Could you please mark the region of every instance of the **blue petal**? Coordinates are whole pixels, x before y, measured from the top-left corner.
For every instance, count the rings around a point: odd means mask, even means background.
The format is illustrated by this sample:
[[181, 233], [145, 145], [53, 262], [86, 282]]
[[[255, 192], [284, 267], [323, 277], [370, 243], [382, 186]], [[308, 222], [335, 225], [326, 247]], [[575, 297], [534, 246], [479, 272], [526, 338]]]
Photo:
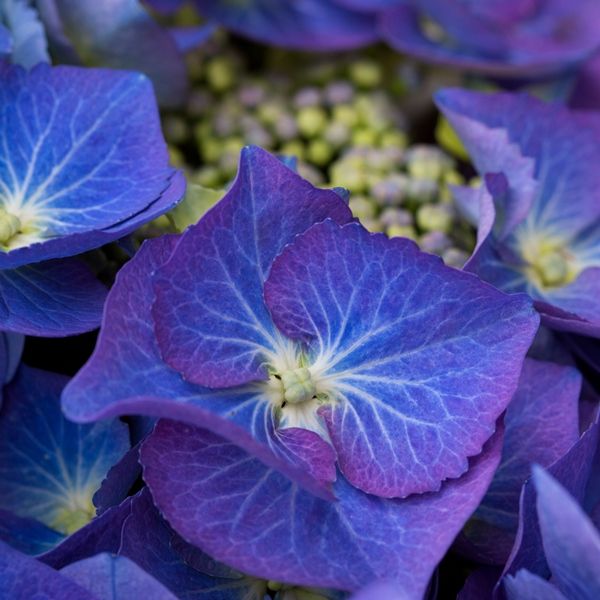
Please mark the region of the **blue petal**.
[[1, 23], [0, 26], [0, 57], [4, 55], [10, 54], [12, 47], [12, 42], [11, 38], [10, 33]]
[[[479, 547], [487, 550], [489, 554], [495, 553], [499, 564], [506, 562], [518, 525], [519, 498], [522, 486], [530, 475], [531, 464], [536, 463], [548, 466], [563, 456], [579, 438], [578, 402], [581, 389], [581, 376], [575, 368], [526, 359], [518, 388], [507, 410], [504, 421], [506, 428], [501, 463], [485, 497], [473, 516], [474, 520], [465, 530], [466, 537], [473, 541], [475, 536]], [[486, 535], [485, 524], [500, 528], [496, 535]]]
[[600, 573], [598, 569], [600, 562], [600, 535], [592, 522], [573, 498], [556, 480], [540, 467], [534, 467], [533, 472], [533, 479], [537, 494], [537, 503], [538, 517], [546, 559], [556, 584], [567, 597], [582, 600], [597, 600], [600, 596]]
[[[532, 481], [530, 480], [524, 485], [521, 495], [520, 503], [519, 526], [513, 550], [504, 570], [504, 574], [514, 575], [521, 569], [525, 569], [544, 578], [549, 578], [550, 572], [544, 554], [536, 506], [536, 494]], [[578, 500], [582, 500], [585, 492], [599, 440], [600, 426], [596, 423], [585, 432], [576, 444], [560, 459], [547, 468], [548, 472], [555, 478]]]
[[167, 590], [164, 586], [128, 558], [103, 553], [71, 564], [61, 569], [61, 573], [92, 593], [100, 599], [127, 600], [134, 598], [143, 598], [147, 600], [176, 600], [175, 596]]
[[99, 326], [107, 290], [83, 263], [76, 259], [69, 258], [53, 260], [6, 270], [0, 270], [0, 327], [6, 330], [23, 334], [50, 337], [61, 337], [89, 331]]
[[138, 0], [104, 0], [100, 2], [81, 2], [77, 0], [53, 0], [57, 21], [45, 22], [52, 26], [49, 37], [60, 35], [67, 37], [83, 61], [116, 69], [122, 69], [142, 72], [152, 80], [160, 105], [167, 107], [177, 107], [184, 101], [187, 88], [187, 74], [184, 61], [170, 33], [153, 20]]
[[[43, 25], [41, 23], [36, 9], [25, 0], [5, 0], [4, 4], [0, 11], [0, 16], [9, 27], [13, 44], [11, 61], [26, 68], [30, 68], [41, 62], [50, 63], [50, 58], [48, 53], [46, 36]], [[0, 39], [0, 47], [3, 45]]]
[[267, 0], [195, 0], [202, 15], [219, 23], [237, 33], [251, 38], [257, 41], [284, 47], [308, 50], [338, 50], [352, 48], [375, 42], [378, 37], [374, 19], [369, 16], [355, 13], [340, 6], [331, 0], [297, 0], [293, 2], [275, 2]]
[[106, 552], [117, 554], [121, 545], [121, 536], [124, 524], [131, 514], [133, 502], [136, 496], [129, 497], [117, 506], [111, 507], [84, 526], [62, 540], [58, 545], [38, 557], [43, 562], [56, 569], [60, 569], [73, 562], [90, 557], [100, 552]]
[[344, 476], [354, 485], [367, 492], [386, 497], [395, 497], [439, 489], [441, 481], [461, 475], [467, 469], [467, 458], [479, 453], [516, 389], [523, 358], [537, 329], [538, 319], [529, 300], [524, 296], [507, 296], [467, 274], [445, 267], [441, 260], [418, 251], [411, 241], [370, 234], [357, 223], [340, 226], [326, 220], [296, 238], [273, 263], [265, 289], [265, 298], [277, 327], [289, 337], [310, 344], [311, 368], [319, 389], [330, 397], [318, 411], [324, 417]]
[[350, 210], [334, 191], [317, 189], [287, 168], [276, 158], [256, 147], [247, 147], [242, 152], [238, 176], [227, 195], [200, 220], [183, 234], [169, 261], [156, 272], [155, 283], [156, 298], [153, 308], [156, 337], [164, 360], [190, 382], [215, 388], [223, 388], [268, 378], [266, 363], [271, 363], [287, 345], [274, 326], [263, 299], [263, 286], [273, 259], [298, 234], [303, 232], [313, 224], [329, 217], [343, 223], [351, 219]]
[[91, 359], [69, 384], [63, 394], [63, 409], [68, 417], [76, 421], [87, 422], [110, 416], [137, 414], [174, 418], [208, 427], [245, 448], [253, 454], [319, 494], [323, 484], [328, 489], [330, 481], [318, 483], [295, 463], [297, 458], [275, 434], [272, 411], [261, 390], [248, 386], [225, 390], [210, 390], [187, 382], [161, 359], [152, 326], [151, 309], [153, 301], [152, 278], [157, 268], [169, 259], [179, 238], [175, 236], [164, 236], [145, 243], [135, 257], [122, 268], [108, 297], [105, 310], [106, 322], [102, 328], [97, 346]]
[[160, 515], [153, 502], [150, 492], [146, 488], [131, 502], [131, 515], [123, 526], [121, 547], [118, 554], [128, 557], [149, 573], [153, 574], [160, 582], [179, 597], [184, 597], [188, 600], [243, 600], [247, 598], [262, 598], [258, 591], [266, 588], [266, 583], [251, 577], [245, 576], [231, 568], [217, 562], [197, 548], [188, 544], [176, 534]]
[[[168, 167], [168, 158], [150, 82], [142, 74], [39, 65], [29, 72], [14, 66], [0, 65], [0, 200], [4, 210], [21, 220], [21, 230], [6, 242], [8, 251], [0, 253], [0, 268], [14, 267], [25, 263], [77, 253], [122, 236], [137, 224], [141, 215], [151, 219], [154, 205], [163, 207], [163, 196], [170, 197], [170, 185], [183, 192], [173, 170]], [[171, 205], [181, 198], [171, 199]]]
[[92, 496], [108, 470], [129, 447], [127, 427], [118, 421], [107, 421], [90, 426], [81, 426], [66, 421], [61, 412], [59, 398], [67, 379], [62, 376], [32, 369], [23, 366], [12, 383], [5, 388], [5, 398], [0, 418], [0, 508], [11, 511], [20, 516], [34, 518], [59, 531], [69, 533], [93, 516]]
[[48, 599], [91, 600], [98, 600], [94, 595], [63, 575], [55, 571], [48, 566], [26, 555], [21, 553], [0, 541], [0, 571], [2, 575], [1, 586], [2, 598], [13, 600]]
[[46, 526], [42, 523], [36, 520], [18, 516], [8, 511], [0, 510], [0, 539], [6, 542], [18, 550], [27, 554], [34, 555], [41, 554], [50, 550], [63, 540], [64, 536], [58, 532]]
[[485, 491], [499, 460], [501, 433], [493, 437], [482, 454], [471, 462], [469, 473], [460, 479], [446, 483], [438, 494], [414, 495], [407, 499], [388, 500], [362, 493], [341, 477], [336, 482], [337, 503], [323, 500], [301, 490], [287, 478], [268, 468], [236, 446], [209, 432], [172, 421], [162, 420], [142, 447], [141, 456], [145, 479], [160, 510], [179, 534], [214, 557], [242, 571], [259, 577], [303, 585], [326, 587], [343, 590], [356, 590], [378, 579], [396, 580], [409, 598], [422, 598], [433, 569]]
[[525, 570], [521, 570], [513, 577], [508, 575], [504, 580], [504, 589], [506, 594], [507, 600], [566, 600], [565, 596], [555, 587], [549, 582]]

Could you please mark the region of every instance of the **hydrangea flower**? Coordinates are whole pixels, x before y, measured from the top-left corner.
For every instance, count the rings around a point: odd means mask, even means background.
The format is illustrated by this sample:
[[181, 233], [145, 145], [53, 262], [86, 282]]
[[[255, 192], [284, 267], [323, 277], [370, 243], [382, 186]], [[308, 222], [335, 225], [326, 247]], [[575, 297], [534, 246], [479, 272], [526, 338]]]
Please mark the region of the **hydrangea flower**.
[[445, 90], [437, 94], [437, 103], [459, 134], [484, 182], [480, 189], [457, 189], [457, 197], [464, 209], [478, 224], [478, 245], [466, 268], [507, 292], [524, 291], [533, 298], [545, 324], [555, 329], [593, 336], [600, 336], [600, 204], [597, 200], [600, 183], [600, 173], [596, 167], [599, 157], [600, 118], [594, 114], [572, 112], [558, 105], [547, 104], [525, 95], [497, 94], [490, 95], [458, 90]]
[[538, 78], [562, 73], [574, 69], [593, 54], [600, 46], [597, 28], [600, 17], [600, 5], [594, 0], [579, 0], [568, 2], [561, 0], [507, 0], [503, 2], [472, 0], [412, 0], [408, 2], [397, 1], [393, 7], [380, 13], [379, 30], [384, 39], [396, 49], [424, 60], [454, 66], [495, 76]]
[[129, 439], [126, 425], [117, 420], [110, 420], [92, 425], [77, 425], [66, 420], [60, 409], [60, 394], [67, 380], [64, 376], [29, 368], [22, 365], [13, 381], [4, 388], [4, 400], [0, 414], [0, 510], [4, 512], [0, 517], [0, 537], [33, 554], [44, 551], [92, 519], [95, 513], [92, 497], [109, 470], [129, 448]]
[[[238, 177], [225, 197], [184, 234], [151, 241], [122, 270], [108, 300], [105, 325], [93, 357], [65, 390], [62, 407], [70, 419], [88, 421], [119, 414], [147, 414], [180, 420], [212, 431], [163, 427], [154, 439], [166, 447], [154, 455], [171, 458], [170, 440], [189, 441], [191, 458], [196, 450], [214, 461], [211, 448], [234, 442], [232, 464], [252, 462], [240, 484], [251, 486], [268, 479], [284, 499], [301, 485], [303, 501], [317, 512], [339, 509], [319, 497], [346, 496], [340, 511], [363, 512], [408, 535], [415, 535], [410, 526], [420, 522], [437, 541], [412, 582], [416, 590], [425, 585], [433, 567], [488, 484], [494, 452], [481, 455], [478, 469], [469, 468], [469, 458], [479, 455], [516, 388], [523, 358], [539, 322], [526, 295], [507, 296], [471, 275], [445, 267], [440, 259], [419, 252], [413, 242], [368, 233], [352, 219], [347, 205], [336, 192], [317, 190], [261, 149], [243, 150]], [[181, 512], [201, 505], [200, 497], [181, 502], [173, 481], [161, 491], [161, 510], [186, 538], [227, 544], [207, 551], [243, 571], [269, 578], [279, 569], [292, 582], [351, 590], [382, 574], [383, 567], [419, 542], [400, 536], [391, 546], [372, 550], [383, 558], [352, 574], [345, 563], [339, 571], [298, 573], [294, 562], [303, 553], [281, 552], [282, 564], [264, 559], [264, 547], [242, 552], [223, 535], [211, 536], [208, 508], [203, 509], [207, 530]], [[191, 463], [153, 465], [161, 474], [153, 479], [152, 489], [186, 469], [189, 487]], [[216, 485], [192, 485], [210, 494], [202, 502], [218, 502], [227, 480], [225, 465], [215, 463], [209, 471], [224, 470]], [[428, 524], [426, 510], [441, 511], [459, 496], [461, 505], [450, 520]], [[343, 518], [332, 514], [332, 553], [344, 536]], [[382, 497], [410, 497], [366, 508], [370, 498], [363, 491]], [[290, 535], [285, 526], [277, 535]], [[293, 510], [288, 519], [300, 518]], [[287, 545], [288, 539], [272, 542]]]
[[170, 168], [150, 82], [142, 75], [132, 73], [40, 65], [30, 71], [4, 63], [0, 65], [0, 264], [0, 326], [4, 329], [33, 335], [64, 336], [92, 329], [99, 324], [105, 290], [81, 263], [68, 257], [122, 237], [175, 205], [183, 195], [185, 183], [182, 174]]
[[294, 2], [273, 2], [269, 0], [253, 0], [241, 2], [237, 0], [196, 0], [196, 5], [202, 15], [241, 35], [246, 36], [257, 41], [288, 48], [325, 51], [348, 49], [375, 42], [378, 38], [374, 18], [356, 13], [340, 6], [332, 0], [298, 0]]

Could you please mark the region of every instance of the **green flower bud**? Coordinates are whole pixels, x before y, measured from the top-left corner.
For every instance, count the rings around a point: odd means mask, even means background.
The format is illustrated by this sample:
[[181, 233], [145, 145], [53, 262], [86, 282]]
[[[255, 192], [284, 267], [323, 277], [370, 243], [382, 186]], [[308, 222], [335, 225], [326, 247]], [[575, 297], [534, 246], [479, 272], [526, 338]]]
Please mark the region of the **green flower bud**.
[[306, 152], [304, 144], [301, 141], [295, 140], [285, 143], [280, 149], [280, 154], [295, 157], [299, 160], [303, 160]]
[[453, 247], [447, 250], [442, 254], [442, 258], [445, 264], [456, 268], [461, 269], [469, 257], [467, 253], [457, 248]]
[[418, 236], [416, 231], [413, 227], [409, 226], [396, 225], [392, 225], [386, 229], [386, 233], [390, 238], [395, 237], [401, 237], [408, 238], [416, 241]]
[[358, 123], [359, 119], [359, 115], [355, 108], [349, 105], [344, 104], [342, 105], [338, 105], [333, 107], [333, 120], [346, 126], [350, 128], [355, 127]]
[[314, 164], [318, 166], [324, 166], [329, 163], [334, 153], [332, 146], [322, 139], [315, 139], [310, 142], [307, 149], [307, 159]]
[[219, 56], [210, 60], [206, 67], [206, 78], [211, 89], [219, 93], [226, 92], [234, 86], [236, 79], [236, 71], [235, 66], [228, 56]]
[[349, 67], [349, 75], [351, 80], [358, 86], [362, 88], [375, 88], [381, 84], [383, 77], [383, 70], [376, 62], [366, 59], [353, 62]]
[[306, 137], [311, 138], [316, 136], [323, 131], [327, 123], [327, 114], [321, 107], [310, 106], [299, 109], [297, 116], [297, 122], [300, 133]]
[[454, 214], [451, 208], [447, 205], [440, 205], [426, 204], [418, 208], [416, 218], [417, 224], [420, 229], [424, 231], [438, 231], [448, 233], [452, 229], [454, 218]]
[[354, 216], [360, 219], [374, 218], [377, 212], [376, 205], [367, 198], [363, 196], [351, 196], [349, 203], [349, 206]]

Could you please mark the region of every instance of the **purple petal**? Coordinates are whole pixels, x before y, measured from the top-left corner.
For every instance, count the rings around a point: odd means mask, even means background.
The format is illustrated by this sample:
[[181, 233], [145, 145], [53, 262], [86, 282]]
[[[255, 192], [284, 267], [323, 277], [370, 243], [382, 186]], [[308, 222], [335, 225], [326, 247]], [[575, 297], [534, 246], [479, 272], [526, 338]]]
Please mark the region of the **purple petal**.
[[[527, 96], [506, 94], [489, 95], [456, 90], [445, 90], [438, 94], [438, 103], [466, 144], [481, 175], [492, 171], [505, 173], [510, 187], [505, 199], [496, 204], [498, 215], [493, 230], [468, 264], [468, 268], [505, 291], [526, 291], [534, 298], [546, 324], [554, 329], [598, 336], [600, 332], [598, 312], [600, 253], [600, 206], [594, 200], [600, 181], [600, 174], [594, 166], [600, 157], [597, 141], [600, 130], [600, 118], [596, 115], [577, 114], [555, 104], [547, 104]], [[537, 262], [544, 259], [544, 252], [557, 252], [567, 273], [565, 283], [547, 284], [536, 274]], [[543, 250], [545, 244], [551, 249]]]
[[566, 286], [554, 288], [546, 292], [544, 301], [539, 304], [538, 309], [542, 314], [543, 322], [555, 330], [571, 332], [598, 337], [600, 337], [600, 318], [598, 313], [599, 309], [600, 287], [600, 266], [585, 269], [574, 282]]
[[598, 110], [600, 107], [600, 55], [597, 55], [586, 63], [580, 70], [578, 76], [571, 98], [570, 104], [573, 108]]
[[143, 598], [147, 600], [176, 600], [175, 596], [160, 583], [134, 563], [125, 557], [115, 556], [103, 553], [71, 564], [61, 569], [61, 573], [92, 593], [99, 599], [126, 600], [132, 598]]
[[266, 587], [266, 583], [244, 575], [217, 562], [179, 537], [161, 517], [153, 502], [149, 490], [145, 489], [133, 499], [131, 506], [131, 515], [124, 524], [119, 554], [128, 557], [149, 573], [153, 574], [160, 582], [179, 597], [183, 597], [187, 600], [244, 600], [250, 597], [249, 593], [253, 591], [258, 595], [260, 589]]
[[0, 508], [11, 511], [20, 516], [34, 518], [63, 533], [70, 533], [93, 510], [91, 499], [108, 470], [129, 448], [127, 426], [119, 421], [106, 421], [92, 425], [78, 425], [65, 420], [60, 409], [60, 394], [67, 380], [64, 376], [28, 368], [23, 365], [12, 383], [5, 387], [5, 396], [0, 418]]
[[352, 484], [367, 492], [388, 498], [439, 489], [442, 480], [460, 476], [468, 468], [467, 457], [477, 455], [494, 430], [497, 418], [505, 409], [516, 388], [523, 359], [539, 322], [526, 296], [506, 296], [472, 276], [444, 266], [440, 259], [420, 252], [411, 241], [370, 234], [357, 223], [341, 227], [328, 220], [311, 228], [286, 248], [274, 262], [265, 289], [265, 297], [277, 327], [292, 339], [308, 342], [314, 369], [322, 371], [324, 391], [330, 398], [318, 411], [325, 418], [342, 472]]
[[174, 170], [168, 167], [168, 158], [150, 82], [140, 74], [103, 70], [40, 65], [28, 72], [18, 67], [0, 65], [0, 129], [5, 133], [0, 149], [0, 178], [4, 209], [20, 219], [23, 229], [32, 228], [32, 234], [18, 234], [10, 241], [9, 251], [1, 254], [0, 268], [14, 267], [27, 263], [74, 254], [120, 237], [140, 224], [140, 217], [153, 218], [157, 208], [164, 212], [182, 197], [172, 198], [171, 185], [182, 195], [184, 189]]
[[153, 433], [143, 445], [141, 453], [144, 475], [159, 509], [182, 536], [219, 560], [258, 577], [306, 585], [354, 591], [377, 579], [396, 580], [411, 598], [422, 597], [432, 572], [459, 529], [485, 492], [499, 459], [501, 435], [493, 436], [482, 455], [473, 460], [468, 474], [457, 480], [447, 482], [437, 494], [414, 495], [407, 499], [386, 500], [362, 493], [340, 476], [334, 486], [339, 502], [328, 502], [301, 490], [285, 477], [269, 469], [237, 447], [207, 431], [171, 421], [160, 421]]
[[104, 302], [107, 290], [84, 264], [76, 259], [68, 258], [42, 262], [13, 269], [0, 270], [0, 327], [5, 330], [23, 334], [50, 337], [61, 337], [80, 333], [96, 329], [100, 324]]
[[361, 15], [337, 5], [333, 0], [297, 0], [293, 2], [280, 2], [274, 3], [269, 0], [252, 0], [241, 5], [235, 0], [196, 0], [196, 4], [202, 15], [237, 33], [263, 43], [290, 48], [314, 51], [327, 51], [354, 48], [375, 42], [378, 37], [374, 19], [369, 16]]
[[555, 587], [549, 582], [525, 570], [521, 570], [513, 577], [508, 575], [504, 580], [504, 588], [507, 600], [566, 600], [565, 596]]
[[[513, 575], [522, 568], [542, 577], [549, 577], [550, 573], [544, 555], [536, 507], [536, 492], [530, 479], [525, 485], [521, 494], [520, 505], [519, 526], [514, 546], [503, 573]], [[555, 478], [579, 501], [583, 498], [585, 490], [590, 474], [592, 462], [598, 447], [599, 435], [599, 425], [595, 423], [563, 457], [548, 467], [548, 472]]]
[[27, 554], [36, 555], [50, 550], [62, 541], [64, 536], [54, 530], [49, 528], [42, 523], [34, 519], [20, 517], [11, 512], [0, 510], [0, 539], [18, 550]]
[[132, 510], [132, 503], [136, 496], [128, 498], [119, 505], [110, 508], [92, 520], [88, 524], [66, 538], [54, 548], [38, 557], [43, 562], [56, 569], [60, 569], [73, 562], [93, 556], [101, 552], [117, 553], [120, 547], [123, 524], [130, 515]]
[[8, 30], [0, 23], [0, 56], [4, 56], [9, 55], [12, 49], [12, 43], [10, 34]]
[[65, 598], [72, 600], [96, 600], [94, 595], [78, 585], [70, 579], [34, 559], [15, 550], [0, 540], [0, 571], [2, 575], [1, 586], [2, 597], [11, 600], [21, 600]]
[[[220, 391], [210, 390], [185, 382], [179, 374], [162, 361], [153, 331], [150, 312], [153, 300], [152, 277], [156, 269], [168, 259], [179, 238], [175, 236], [164, 236], [145, 243], [135, 257], [122, 268], [106, 302], [104, 323], [93, 356], [66, 388], [62, 398], [64, 412], [72, 421], [87, 422], [112, 416], [136, 414], [172, 418], [207, 427], [247, 449], [252, 454], [317, 493], [330, 497], [329, 480], [317, 482], [305, 469], [294, 464], [298, 457], [274, 434], [273, 415], [260, 390], [244, 387]], [[303, 464], [313, 456], [317, 462], [312, 473], [331, 473], [323, 465], [320, 454], [304, 454]], [[331, 455], [330, 451], [321, 444], [324, 455]]]
[[[46, 26], [51, 25], [50, 36], [52, 42], [57, 33], [67, 37], [83, 60], [115, 69], [122, 69], [143, 72], [151, 79], [161, 105], [170, 108], [180, 106], [184, 100], [187, 89], [187, 74], [184, 60], [170, 34], [149, 16], [138, 0], [104, 0], [100, 2], [80, 2], [76, 0], [42, 0], [42, 16], [46, 17], [47, 11], [53, 10], [59, 22], [46, 20]], [[49, 4], [52, 8], [43, 7]]]
[[267, 378], [265, 363], [268, 353], [275, 353], [283, 343], [272, 322], [263, 300], [263, 285], [272, 261], [286, 244], [313, 224], [329, 217], [344, 223], [351, 219], [350, 210], [335, 192], [317, 189], [284, 166], [274, 157], [257, 147], [247, 147], [242, 152], [238, 176], [228, 194], [195, 225], [184, 233], [167, 263], [159, 269], [155, 278], [156, 298], [153, 309], [156, 335], [164, 360], [181, 373], [186, 380], [200, 385], [221, 388]]
[[504, 422], [506, 427], [501, 463], [486, 495], [474, 515], [474, 522], [468, 525], [465, 535], [471, 540], [475, 536], [481, 522], [500, 528], [495, 537], [479, 535], [479, 546], [491, 552], [499, 545], [499, 537], [506, 541], [502, 545], [506, 552], [497, 558], [499, 564], [503, 564], [507, 559], [518, 525], [519, 498], [522, 486], [529, 476], [532, 464], [536, 463], [545, 466], [549, 466], [564, 455], [579, 438], [578, 415], [578, 401], [581, 388], [581, 376], [576, 369], [527, 359], [524, 364], [518, 389], [507, 410]]
[[[591, 0], [587, 0], [566, 4], [560, 0], [547, 1], [542, 3], [515, 1], [508, 3], [477, 2], [467, 3], [457, 0], [417, 0], [412, 3], [403, 3], [380, 14], [379, 28], [385, 40], [396, 49], [425, 60], [504, 78], [535, 78], [546, 77], [574, 67], [591, 55], [599, 45], [595, 27], [599, 16], [598, 4]], [[423, 16], [432, 19], [444, 33], [443, 39], [432, 38], [423, 26]], [[568, 32], [564, 28], [564, 22], [569, 22]]]
[[138, 461], [139, 457], [139, 443], [125, 453], [119, 461], [110, 468], [100, 486], [95, 493], [92, 500], [96, 509], [96, 513], [100, 515], [111, 507], [116, 506], [125, 500], [135, 483], [141, 475], [141, 467]]
[[600, 597], [600, 575], [598, 568], [600, 561], [600, 535], [593, 524], [574, 499], [558, 482], [540, 467], [535, 467], [533, 471], [533, 479], [537, 494], [538, 519], [546, 558], [556, 584], [568, 598], [577, 598], [583, 600], [595, 600]]

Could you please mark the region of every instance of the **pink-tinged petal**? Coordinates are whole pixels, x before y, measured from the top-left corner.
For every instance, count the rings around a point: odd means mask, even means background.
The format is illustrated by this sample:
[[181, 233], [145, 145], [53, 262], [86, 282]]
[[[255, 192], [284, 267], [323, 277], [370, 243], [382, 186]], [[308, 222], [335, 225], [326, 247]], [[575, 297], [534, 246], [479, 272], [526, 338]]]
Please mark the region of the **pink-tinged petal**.
[[[88, 422], [113, 416], [134, 414], [178, 419], [182, 421], [207, 427], [242, 446], [268, 464], [285, 472], [288, 476], [316, 493], [331, 497], [330, 486], [333, 467], [326, 467], [326, 462], [335, 460], [331, 450], [324, 442], [311, 441], [309, 448], [298, 457], [301, 447], [296, 443], [288, 447], [287, 442], [294, 442], [291, 434], [280, 439], [276, 434], [272, 407], [261, 389], [246, 386], [224, 390], [211, 390], [186, 382], [179, 373], [163, 362], [155, 339], [150, 310], [154, 299], [152, 278], [156, 270], [168, 260], [179, 238], [175, 236], [164, 236], [145, 243], [135, 257], [122, 268], [106, 302], [104, 321], [96, 348], [91, 358], [67, 386], [62, 397], [63, 410], [67, 417], [78, 422]], [[326, 480], [315, 480], [314, 476], [325, 476]]]
[[268, 468], [238, 447], [207, 431], [163, 419], [143, 445], [141, 455], [145, 479], [161, 512], [180, 535], [217, 559], [242, 571], [259, 577], [297, 584], [347, 590], [357, 590], [376, 580], [396, 581], [409, 598], [422, 598], [433, 571], [462, 525], [484, 494], [499, 460], [501, 448], [501, 433], [493, 436], [480, 456], [472, 459], [468, 473], [459, 479], [445, 483], [440, 492], [412, 496], [407, 499], [387, 500], [363, 493], [340, 476], [335, 485], [338, 502], [328, 502], [301, 490], [287, 478]]
[[222, 388], [268, 378], [266, 364], [271, 356], [276, 355], [282, 345], [281, 337], [273, 324], [263, 300], [263, 287], [272, 261], [287, 244], [313, 224], [330, 217], [343, 224], [352, 218], [349, 208], [335, 192], [316, 189], [265, 151], [255, 147], [247, 147], [242, 152], [238, 176], [226, 196], [195, 225], [183, 234], [169, 261], [159, 269], [155, 277], [156, 298], [153, 309], [156, 336], [163, 358], [189, 382], [216, 388]]
[[526, 295], [507, 296], [468, 274], [444, 266], [441, 260], [420, 252], [411, 241], [370, 234], [358, 224], [339, 225], [327, 220], [298, 237], [274, 262], [265, 289], [265, 298], [277, 326], [290, 338], [309, 344], [309, 355], [318, 389], [329, 396], [318, 411], [326, 422], [341, 470], [351, 483], [366, 492], [385, 497], [399, 497], [439, 489], [442, 480], [460, 476], [468, 467], [468, 457], [478, 454], [515, 391], [524, 356], [537, 329], [538, 319]]

